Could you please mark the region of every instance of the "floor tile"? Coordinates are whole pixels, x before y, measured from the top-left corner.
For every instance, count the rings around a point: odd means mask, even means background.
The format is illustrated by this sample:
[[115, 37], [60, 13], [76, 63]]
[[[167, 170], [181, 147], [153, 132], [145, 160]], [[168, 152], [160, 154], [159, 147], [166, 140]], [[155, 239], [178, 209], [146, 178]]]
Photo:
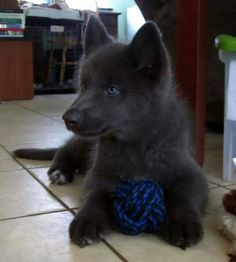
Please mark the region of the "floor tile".
[[46, 167], [50, 167], [52, 163], [52, 161], [47, 161], [33, 160], [25, 159], [17, 158], [17, 162], [18, 161], [26, 168], [35, 168]]
[[47, 174], [47, 168], [40, 168], [38, 169], [31, 169], [31, 172], [41, 181], [59, 198], [68, 206], [71, 208], [76, 208], [80, 206], [79, 199], [79, 198], [81, 191], [83, 180], [83, 176], [75, 176], [75, 178], [73, 182], [69, 184], [63, 185], [52, 185], [49, 180]]
[[50, 118], [63, 124], [64, 124], [64, 122], [61, 115], [54, 114], [49, 116]]
[[0, 172], [0, 183], [1, 187], [0, 194], [0, 219], [4, 219], [14, 217], [22, 216], [44, 212], [49, 212], [57, 210], [61, 210], [65, 208], [58, 202], [30, 175], [24, 170], [18, 171]]
[[123, 256], [130, 262], [141, 262], [145, 261], [152, 262], [160, 261], [171, 262], [200, 262], [198, 261], [207, 262], [224, 262], [228, 261], [226, 255], [230, 249], [230, 245], [229, 241], [222, 236], [218, 229], [218, 225], [215, 220], [214, 216], [206, 216], [204, 220], [205, 233], [204, 238], [199, 244], [184, 251], [178, 248], [171, 246], [167, 243], [160, 239], [156, 236], [148, 234], [141, 234], [137, 236], [130, 236], [124, 235], [117, 233], [111, 234], [106, 240], [113, 245], [118, 251]]
[[207, 180], [216, 185], [221, 186], [225, 186], [229, 185], [233, 184], [231, 185], [235, 184], [235, 182], [231, 182], [225, 181], [221, 178], [210, 175], [205, 176], [207, 177]]
[[19, 170], [23, 168], [13, 159], [12, 158], [4, 149], [0, 147], [0, 172], [3, 171], [8, 171]]
[[219, 185], [216, 185], [216, 184], [209, 181], [208, 180], [208, 185], [209, 189], [211, 189], [219, 187]]
[[225, 188], [232, 190], [232, 189], [236, 189], [236, 185], [228, 185], [224, 187], [227, 187]]
[[23, 107], [48, 116], [54, 116], [52, 115], [62, 116], [62, 115], [65, 111], [74, 101], [77, 96], [76, 94], [66, 94], [64, 95], [50, 95], [44, 96], [46, 95], [41, 95], [35, 96], [34, 100], [15, 101], [13, 103], [17, 105], [19, 105]]
[[66, 130], [64, 124], [58, 122], [29, 111], [25, 110], [20, 110], [18, 111], [10, 111], [6, 114], [0, 112], [0, 120], [1, 124], [0, 129], [0, 144], [5, 145], [10, 145], [26, 143], [42, 142], [43, 141], [64, 140], [71, 136], [70, 132]]
[[11, 102], [4, 102], [0, 103], [0, 115], [1, 113], [5, 113], [5, 114], [10, 111], [16, 111], [21, 109], [21, 107], [20, 106], [16, 104], [12, 104]]
[[121, 260], [115, 255], [102, 243], [92, 246], [87, 247], [82, 249], [71, 243], [68, 236], [68, 230], [69, 224], [72, 219], [72, 215], [67, 212], [62, 212], [58, 213], [55, 213], [11, 220], [4, 221], [0, 221], [0, 247], [1, 261], [16, 262], [40, 262], [44, 261], [51, 262], [73, 262], [77, 261], [86, 262], [118, 262]]

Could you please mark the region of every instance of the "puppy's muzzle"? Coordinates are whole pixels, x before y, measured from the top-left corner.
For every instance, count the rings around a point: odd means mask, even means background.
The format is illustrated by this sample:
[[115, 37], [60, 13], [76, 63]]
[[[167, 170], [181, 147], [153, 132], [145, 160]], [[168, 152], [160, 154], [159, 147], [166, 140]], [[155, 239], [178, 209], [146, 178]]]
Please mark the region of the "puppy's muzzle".
[[68, 130], [72, 130], [79, 126], [81, 122], [81, 115], [79, 110], [75, 108], [70, 108], [72, 109], [69, 109], [63, 114], [62, 119], [63, 119]]

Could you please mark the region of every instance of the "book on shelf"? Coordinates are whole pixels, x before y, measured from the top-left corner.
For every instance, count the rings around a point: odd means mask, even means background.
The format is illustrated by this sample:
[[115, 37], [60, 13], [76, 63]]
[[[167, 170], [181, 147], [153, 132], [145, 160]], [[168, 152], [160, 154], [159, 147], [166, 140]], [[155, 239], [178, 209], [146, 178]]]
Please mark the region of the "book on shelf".
[[0, 37], [22, 37], [24, 36], [25, 22], [25, 17], [24, 13], [14, 12], [7, 12], [0, 10]]

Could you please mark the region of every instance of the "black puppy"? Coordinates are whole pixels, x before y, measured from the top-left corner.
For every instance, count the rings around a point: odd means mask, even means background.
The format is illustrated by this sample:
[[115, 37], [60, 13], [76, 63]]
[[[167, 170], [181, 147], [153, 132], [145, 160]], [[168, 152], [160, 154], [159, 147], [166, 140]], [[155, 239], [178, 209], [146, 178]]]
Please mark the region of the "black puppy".
[[88, 23], [85, 39], [84, 56], [80, 69], [80, 94], [76, 100], [63, 116], [67, 128], [75, 134], [71, 140], [58, 150], [45, 151], [39, 150], [16, 150], [15, 155], [20, 157], [37, 158], [51, 158], [55, 152], [53, 164], [48, 173], [52, 183], [63, 184], [72, 181], [75, 171], [86, 172], [82, 205], [79, 212], [72, 222], [69, 230], [71, 239], [81, 247], [99, 240], [112, 224], [112, 203], [111, 194], [115, 189], [120, 178], [149, 178], [154, 180], [163, 188], [167, 211], [167, 218], [165, 223], [158, 234], [162, 235], [169, 243], [184, 248], [188, 247], [200, 241], [203, 235], [202, 216], [207, 199], [208, 190], [206, 181], [201, 169], [194, 160], [191, 153], [190, 125], [188, 119], [188, 113], [183, 103], [176, 95], [175, 84], [167, 51], [157, 26], [151, 22], [147, 22], [137, 33], [129, 45], [113, 42], [103, 26], [96, 17], [92, 16]]

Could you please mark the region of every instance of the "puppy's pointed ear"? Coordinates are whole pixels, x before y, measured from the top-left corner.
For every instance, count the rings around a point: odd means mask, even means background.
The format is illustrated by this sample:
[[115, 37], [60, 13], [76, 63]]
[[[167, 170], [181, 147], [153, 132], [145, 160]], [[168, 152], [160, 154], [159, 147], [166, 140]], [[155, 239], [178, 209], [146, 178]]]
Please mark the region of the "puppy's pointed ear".
[[147, 22], [137, 32], [129, 46], [129, 49], [128, 49], [130, 57], [135, 68], [145, 75], [156, 79], [158, 77], [158, 73], [160, 73], [162, 68], [167, 64], [168, 60], [166, 49], [163, 43], [161, 34], [159, 29], [154, 22]]
[[109, 36], [105, 28], [99, 19], [99, 18], [94, 15], [91, 15], [88, 22], [85, 33], [84, 53], [85, 55], [86, 56], [93, 52], [97, 49], [103, 45], [107, 44], [112, 42], [112, 38]]

